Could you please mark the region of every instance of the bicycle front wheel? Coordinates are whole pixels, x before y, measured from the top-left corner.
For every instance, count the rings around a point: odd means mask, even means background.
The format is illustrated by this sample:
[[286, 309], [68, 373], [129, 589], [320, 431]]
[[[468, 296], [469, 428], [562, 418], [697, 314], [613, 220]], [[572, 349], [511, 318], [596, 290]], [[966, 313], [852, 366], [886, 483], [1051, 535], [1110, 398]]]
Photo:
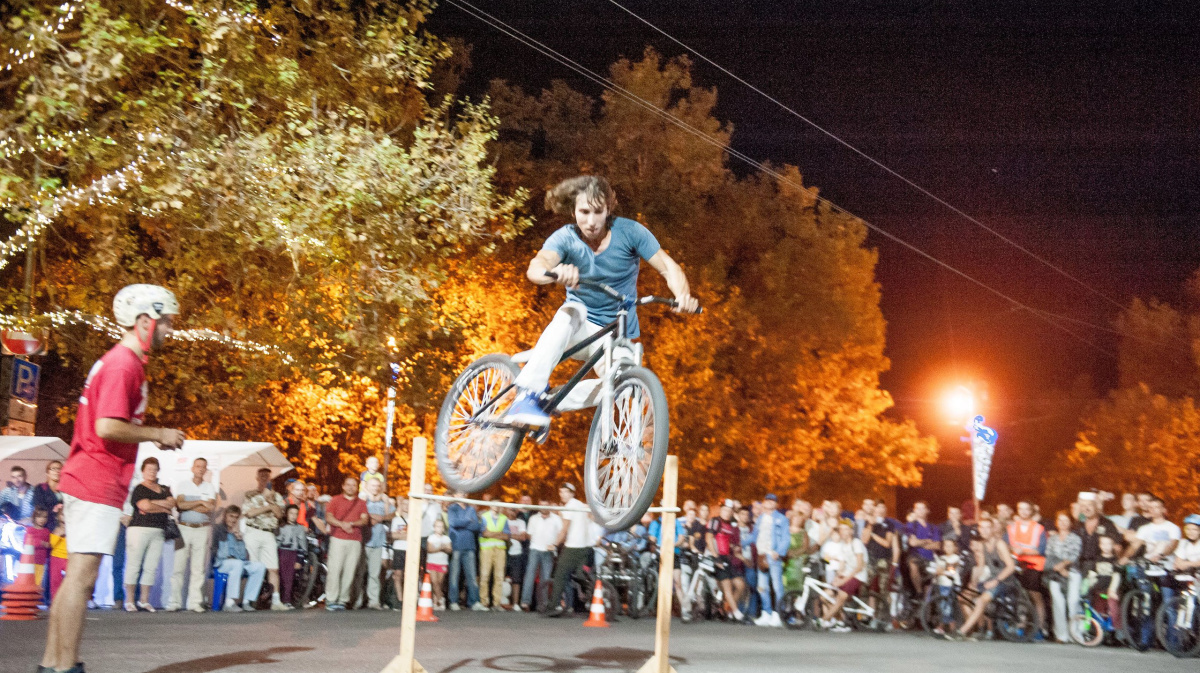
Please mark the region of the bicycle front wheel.
[[1099, 620], [1087, 610], [1071, 618], [1069, 625], [1069, 636], [1077, 643], [1085, 647], [1096, 647], [1103, 642], [1105, 634], [1103, 627]]
[[520, 370], [508, 355], [491, 354], [472, 362], [458, 377], [445, 398], [439, 414], [435, 434], [435, 454], [440, 474], [451, 489], [470, 494], [487, 489], [502, 477], [511, 465], [524, 438], [524, 431], [495, 426], [515, 400], [517, 390], [512, 384]]
[[1173, 597], [1159, 608], [1156, 620], [1161, 643], [1166, 650], [1176, 657], [1183, 658], [1194, 656], [1200, 652], [1200, 610], [1191, 597], [1184, 595]]
[[1146, 651], [1152, 644], [1155, 612], [1152, 605], [1152, 597], [1149, 592], [1142, 590], [1135, 590], [1126, 593], [1121, 602], [1121, 613], [1123, 638], [1130, 646], [1139, 651]]
[[624, 530], [637, 523], [651, 505], [662, 477], [668, 451], [669, 423], [666, 396], [658, 379], [649, 369], [631, 366], [617, 375], [611, 402], [598, 406], [593, 419], [585, 457], [585, 485], [588, 501], [597, 522], [609, 530]]

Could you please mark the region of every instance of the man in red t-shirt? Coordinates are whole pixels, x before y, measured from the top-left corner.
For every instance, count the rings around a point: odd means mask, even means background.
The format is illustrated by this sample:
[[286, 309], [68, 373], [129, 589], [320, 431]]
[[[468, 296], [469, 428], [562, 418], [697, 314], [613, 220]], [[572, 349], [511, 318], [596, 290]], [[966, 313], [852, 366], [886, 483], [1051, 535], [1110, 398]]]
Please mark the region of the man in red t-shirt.
[[114, 318], [126, 330], [122, 340], [95, 363], [87, 378], [80, 400], [69, 457], [62, 469], [59, 487], [63, 495], [63, 515], [67, 531], [68, 567], [51, 609], [45, 651], [39, 672], [82, 673], [84, 667], [77, 657], [87, 603], [93, 591], [102, 556], [113, 554], [140, 441], [154, 442], [162, 449], [179, 449], [185, 439], [181, 430], [142, 427], [147, 398], [144, 365], [151, 351], [160, 347], [173, 328], [173, 316], [180, 314], [178, 302], [172, 292], [159, 286], [138, 284], [124, 287], [114, 298]]
[[330, 532], [326, 584], [327, 610], [334, 611], [344, 610], [357, 567], [363, 540], [363, 527], [369, 522], [366, 502], [358, 498], [358, 480], [353, 477], [345, 477], [342, 493], [332, 498], [326, 506], [326, 519]]

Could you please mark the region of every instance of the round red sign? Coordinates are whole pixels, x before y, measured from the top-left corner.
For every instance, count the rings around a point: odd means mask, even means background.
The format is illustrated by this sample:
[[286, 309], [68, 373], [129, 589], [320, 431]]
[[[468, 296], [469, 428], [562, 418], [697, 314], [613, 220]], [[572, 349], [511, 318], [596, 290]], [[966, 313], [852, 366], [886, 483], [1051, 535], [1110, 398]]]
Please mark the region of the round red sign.
[[12, 354], [25, 356], [38, 354], [41, 350], [42, 346], [41, 340], [37, 337], [26, 332], [13, 330], [5, 330], [0, 333], [0, 339], [6, 352]]

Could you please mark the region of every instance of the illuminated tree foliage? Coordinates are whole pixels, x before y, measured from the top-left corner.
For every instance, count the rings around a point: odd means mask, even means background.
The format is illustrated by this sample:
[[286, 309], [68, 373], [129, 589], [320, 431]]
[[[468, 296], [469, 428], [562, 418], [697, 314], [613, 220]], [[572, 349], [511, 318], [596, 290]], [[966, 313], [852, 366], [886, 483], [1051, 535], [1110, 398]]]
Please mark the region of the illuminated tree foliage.
[[[493, 83], [490, 98], [501, 123], [498, 181], [507, 189], [524, 187], [537, 194], [564, 177], [592, 171], [610, 177], [621, 201], [620, 213], [645, 223], [686, 270], [707, 311], [699, 316], [682, 317], [651, 309], [641, 310], [647, 364], [661, 377], [671, 405], [672, 450], [681, 457], [681, 492], [696, 496], [760, 497], [764, 489], [797, 494], [864, 495], [888, 486], [920, 483], [919, 463], [936, 460], [935, 440], [921, 437], [911, 422], [895, 422], [884, 415], [893, 403], [877, 379], [889, 364], [883, 353], [885, 327], [874, 277], [875, 253], [865, 247], [866, 229], [859, 220], [834, 212], [817, 201], [815, 189], [798, 189], [802, 177], [794, 167], [782, 167], [787, 181], [733, 176], [722, 153], [732, 130], [714, 117], [715, 91], [692, 86], [687, 59], [665, 60], [649, 50], [640, 61], [621, 60], [611, 68], [612, 80], [705, 132], [711, 144], [611, 93], [596, 101], [560, 82], [535, 96], [501, 82]], [[519, 268], [562, 219], [534, 211], [537, 222], [531, 232], [503, 248]], [[573, 433], [561, 433], [546, 446], [567, 459], [553, 476], [572, 477], [580, 458], [585, 425], [568, 420]], [[513, 466], [517, 474], [541, 478], [546, 471], [545, 447], [536, 447]], [[547, 315], [562, 299], [558, 289], [536, 291], [540, 314]], [[665, 284], [647, 268], [642, 291], [668, 294]], [[525, 336], [525, 348], [537, 337], [535, 331]]]
[[[31, 45], [34, 55], [15, 66], [0, 91], [0, 201], [13, 230], [35, 233], [41, 266], [35, 307], [106, 314], [114, 291], [129, 282], [157, 282], [175, 289], [185, 309], [183, 323], [274, 346], [293, 359], [262, 358], [205, 346], [170, 347], [150, 373], [157, 394], [149, 414], [158, 420], [217, 433], [249, 423], [244, 434], [258, 436], [282, 423], [311, 434], [309, 410], [296, 401], [311, 400], [315, 409], [350, 406], [358, 426], [379, 420], [362, 411], [379, 403], [360, 388], [366, 376], [377, 394], [389, 360], [414, 358], [432, 343], [458, 339], [435, 313], [429, 299], [450, 257], [473, 254], [517, 233], [523, 224], [512, 214], [524, 195], [496, 193], [486, 153], [497, 123], [483, 106], [456, 102], [431, 89], [431, 76], [451, 50], [419, 27], [432, 6], [425, 2], [201, 2], [194, 6], [164, 0], [91, 0], [79, 3], [34, 3], [6, 20], [8, 45]], [[55, 350], [78, 364], [89, 362], [109, 343], [107, 336], [78, 329], [59, 334]], [[327, 436], [336, 452], [379, 443], [370, 433], [323, 430], [308, 438]], [[405, 402], [425, 399], [428, 391], [405, 388]], [[68, 9], [72, 19], [63, 31], [53, 29]], [[332, 415], [328, 423], [344, 425], [351, 417]], [[8, 291], [5, 304], [18, 305], [17, 292]]]
[[[1081, 489], [1100, 488], [1116, 491], [1150, 491], [1165, 499], [1172, 516], [1200, 510], [1200, 410], [1195, 402], [1200, 391], [1200, 313], [1179, 310], [1163, 302], [1135, 299], [1115, 322], [1122, 335], [1119, 350], [1119, 386], [1085, 413], [1077, 442], [1066, 454], [1066, 467], [1048, 480], [1048, 485], [1064, 498]], [[1196, 273], [1187, 287], [1194, 306], [1200, 306], [1200, 272]]]
[[[48, 29], [66, 10], [45, 1], [6, 18], [10, 45], [32, 44], [36, 52], [0, 81], [0, 195], [11, 230], [33, 231], [39, 265], [35, 309], [71, 308], [103, 315], [114, 291], [128, 282], [159, 282], [177, 290], [186, 309], [182, 323], [273, 346], [292, 359], [231, 351], [218, 345], [174, 344], [152, 363], [153, 419], [183, 426], [194, 436], [275, 441], [297, 463], [301, 475], [331, 486], [381, 447], [387, 362], [400, 363], [397, 447], [431, 429], [444, 391], [464, 364], [484, 353], [528, 349], [561, 300], [561, 289], [532, 287], [522, 276], [526, 262], [562, 220], [526, 203], [526, 197], [578, 172], [600, 172], [614, 181], [624, 214], [646, 223], [686, 269], [707, 311], [693, 318], [643, 309], [646, 361], [662, 378], [672, 407], [672, 449], [682, 457], [681, 490], [687, 495], [751, 497], [763, 492], [860, 495], [920, 481], [920, 463], [936, 459], [936, 444], [887, 414], [893, 403], [878, 381], [888, 364], [874, 263], [862, 223], [820, 204], [794, 167], [781, 167], [787, 181], [733, 175], [722, 153], [733, 131], [713, 115], [717, 92], [692, 86], [688, 61], [654, 55], [613, 65], [612, 78], [704, 131], [710, 144], [614, 96], [594, 99], [559, 82], [536, 96], [495, 82], [486, 107], [453, 98], [461, 57], [421, 28], [430, 4], [338, 0], [183, 4], [175, 0], [92, 0], [80, 3], [64, 31]], [[578, 481], [590, 413], [560, 417], [548, 444], [527, 443], [501, 490], [550, 492], [559, 480]], [[106, 336], [76, 328], [55, 336], [55, 350], [80, 373], [110, 342]], [[3, 303], [19, 306], [21, 260], [13, 255]], [[665, 284], [647, 271], [643, 291], [666, 294]], [[397, 474], [407, 474], [407, 457], [398, 450]]]

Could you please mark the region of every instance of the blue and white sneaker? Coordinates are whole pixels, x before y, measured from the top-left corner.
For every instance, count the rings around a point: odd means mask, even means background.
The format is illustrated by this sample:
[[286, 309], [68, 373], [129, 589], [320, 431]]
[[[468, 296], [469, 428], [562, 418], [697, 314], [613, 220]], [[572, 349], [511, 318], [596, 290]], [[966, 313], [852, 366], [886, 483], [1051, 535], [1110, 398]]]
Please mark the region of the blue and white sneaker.
[[550, 421], [550, 416], [542, 407], [542, 392], [525, 389], [519, 389], [517, 398], [504, 417], [503, 423], [517, 427], [538, 430], [548, 428]]

